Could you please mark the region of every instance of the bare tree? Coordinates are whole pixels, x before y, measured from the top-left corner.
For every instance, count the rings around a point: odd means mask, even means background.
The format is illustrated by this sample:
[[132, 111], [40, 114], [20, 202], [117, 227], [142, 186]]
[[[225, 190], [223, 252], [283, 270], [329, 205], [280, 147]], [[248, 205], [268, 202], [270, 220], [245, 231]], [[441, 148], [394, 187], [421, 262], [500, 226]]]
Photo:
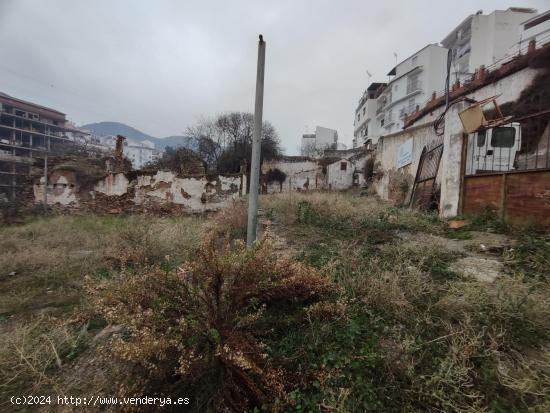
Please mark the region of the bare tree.
[[[240, 112], [232, 112], [219, 115], [213, 119], [203, 118], [187, 130], [188, 134], [196, 138], [198, 142], [198, 153], [206, 162], [210, 170], [220, 172], [238, 172], [243, 161], [249, 161], [251, 153], [254, 119], [252, 114]], [[262, 159], [270, 159], [281, 154], [278, 135], [274, 127], [268, 122], [264, 122], [262, 130]]]

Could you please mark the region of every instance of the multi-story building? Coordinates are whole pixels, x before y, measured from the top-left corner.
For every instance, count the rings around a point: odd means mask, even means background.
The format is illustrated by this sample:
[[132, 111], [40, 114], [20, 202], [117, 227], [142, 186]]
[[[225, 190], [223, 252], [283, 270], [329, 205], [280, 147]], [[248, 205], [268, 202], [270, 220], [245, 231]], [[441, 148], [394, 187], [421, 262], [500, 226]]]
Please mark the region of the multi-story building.
[[376, 120], [377, 99], [387, 84], [375, 82], [371, 83], [360, 99], [355, 112], [354, 125], [354, 129], [353, 148], [359, 147], [369, 143], [376, 144], [380, 135], [379, 134], [380, 129]]
[[510, 56], [518, 53], [520, 40], [519, 35], [520, 26], [527, 19], [536, 15], [536, 9], [512, 7], [505, 10], [496, 10], [485, 16], [481, 10], [475, 14], [469, 16], [450, 32], [441, 42], [442, 46], [453, 50], [453, 62], [452, 71], [454, 75], [453, 80], [457, 78], [462, 81], [469, 80], [476, 69], [498, 63]]
[[46, 166], [47, 154], [62, 153], [74, 143], [69, 135], [70, 130], [66, 127], [67, 120], [65, 114], [53, 109], [39, 105], [0, 93], [0, 200], [14, 200], [24, 185], [27, 176], [31, 173], [31, 169], [35, 163]]
[[305, 134], [302, 136], [301, 151], [302, 156], [309, 156], [314, 157], [321, 156], [324, 150], [330, 148], [336, 148], [338, 144], [338, 134], [336, 130], [331, 129], [319, 126], [317, 126], [314, 134]]
[[153, 153], [155, 149], [154, 143], [146, 140], [140, 142], [130, 141], [125, 142], [124, 151], [125, 156], [131, 161], [134, 169], [140, 169], [153, 161]]
[[527, 49], [530, 42], [534, 40], [537, 45], [542, 45], [550, 42], [550, 10], [544, 12], [529, 18], [520, 25], [520, 31], [519, 35], [520, 43], [519, 49], [523, 52]]
[[373, 129], [373, 136], [377, 134], [376, 140], [381, 135], [386, 135], [400, 130], [403, 126], [406, 115], [415, 111], [417, 106], [423, 106], [433, 92], [443, 90], [446, 78], [446, 65], [448, 50], [436, 44], [429, 44], [395, 66], [388, 74], [391, 78], [387, 85], [379, 94], [377, 99], [376, 120], [376, 125]]

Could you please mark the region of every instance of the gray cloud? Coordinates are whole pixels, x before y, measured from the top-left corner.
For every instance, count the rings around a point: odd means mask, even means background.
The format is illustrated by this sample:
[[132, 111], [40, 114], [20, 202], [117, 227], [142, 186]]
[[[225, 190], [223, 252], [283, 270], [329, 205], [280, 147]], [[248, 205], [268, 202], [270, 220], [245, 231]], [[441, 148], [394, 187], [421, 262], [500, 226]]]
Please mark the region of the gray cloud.
[[[0, 91], [50, 106], [65, 112], [78, 124], [107, 120], [123, 122], [156, 136], [179, 134], [200, 117], [231, 110], [252, 111], [254, 101], [257, 35], [262, 32], [267, 43], [264, 118], [276, 125], [287, 153], [295, 153], [307, 124], [311, 130], [317, 125], [337, 128], [341, 140], [350, 144], [353, 131], [353, 112], [362, 91], [367, 85], [366, 69], [373, 74], [372, 81], [384, 81], [387, 73], [395, 63], [394, 52], [402, 59], [429, 43], [438, 42], [465, 17], [481, 8], [486, 12], [509, 7], [506, 1], [467, 1], [455, 2], [414, 1], [286, 1], [148, 1], [0, 0]], [[521, 5], [545, 10], [545, 1], [524, 0]]]

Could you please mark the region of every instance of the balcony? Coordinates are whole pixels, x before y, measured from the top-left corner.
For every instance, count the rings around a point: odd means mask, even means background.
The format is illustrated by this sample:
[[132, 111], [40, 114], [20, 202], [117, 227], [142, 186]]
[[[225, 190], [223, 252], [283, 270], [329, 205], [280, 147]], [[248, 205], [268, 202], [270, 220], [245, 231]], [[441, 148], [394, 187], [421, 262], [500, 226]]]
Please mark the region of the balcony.
[[407, 94], [408, 95], [414, 92], [418, 91], [422, 89], [422, 82], [418, 79], [416, 79], [412, 81], [407, 83], [406, 95]]

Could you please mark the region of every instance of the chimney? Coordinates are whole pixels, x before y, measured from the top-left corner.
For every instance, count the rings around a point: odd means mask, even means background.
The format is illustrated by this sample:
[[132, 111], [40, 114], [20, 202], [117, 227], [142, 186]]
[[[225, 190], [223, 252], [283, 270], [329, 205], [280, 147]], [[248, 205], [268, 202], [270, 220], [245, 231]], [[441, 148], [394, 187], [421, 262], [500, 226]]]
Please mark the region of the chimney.
[[117, 166], [121, 167], [123, 163], [123, 157], [124, 159], [123, 152], [123, 143], [126, 139], [125, 137], [121, 135], [117, 135], [116, 145], [115, 150], [115, 155]]

